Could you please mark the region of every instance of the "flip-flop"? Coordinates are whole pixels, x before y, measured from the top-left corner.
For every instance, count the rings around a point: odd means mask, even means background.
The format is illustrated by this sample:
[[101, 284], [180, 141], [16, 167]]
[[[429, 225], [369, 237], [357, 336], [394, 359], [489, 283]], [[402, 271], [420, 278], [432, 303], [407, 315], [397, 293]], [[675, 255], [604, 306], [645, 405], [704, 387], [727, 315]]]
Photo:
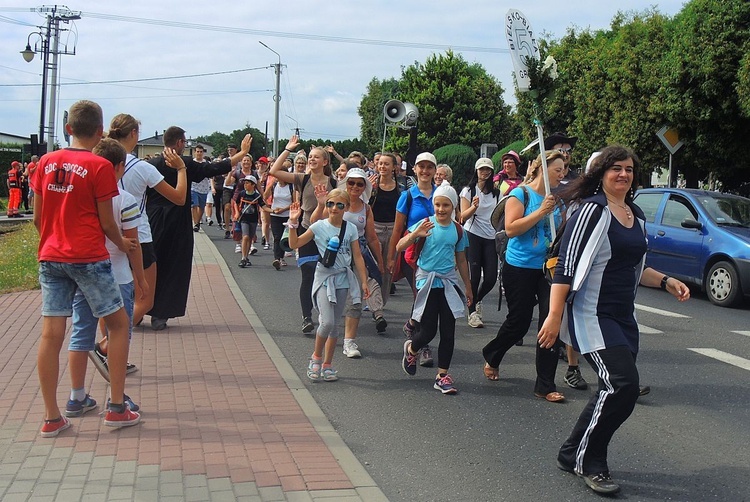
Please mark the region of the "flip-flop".
[[565, 401], [564, 395], [558, 392], [551, 392], [545, 395], [546, 394], [536, 393], [535, 391], [534, 395], [539, 398], [545, 399], [550, 402], [556, 403]]
[[486, 363], [483, 367], [484, 375], [488, 380], [493, 381], [498, 381], [499, 379], [499, 369], [497, 368], [493, 368]]

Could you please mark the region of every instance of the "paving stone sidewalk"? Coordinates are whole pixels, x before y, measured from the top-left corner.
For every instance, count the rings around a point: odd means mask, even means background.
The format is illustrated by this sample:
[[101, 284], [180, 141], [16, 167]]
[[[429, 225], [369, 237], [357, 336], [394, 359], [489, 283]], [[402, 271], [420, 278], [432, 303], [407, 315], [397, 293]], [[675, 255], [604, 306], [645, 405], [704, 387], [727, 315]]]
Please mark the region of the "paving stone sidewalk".
[[[159, 333], [139, 327], [134, 330], [130, 359], [141, 370], [127, 377], [126, 391], [142, 408], [142, 424], [117, 431], [104, 427], [100, 408], [72, 421], [72, 427], [51, 440], [39, 437], [43, 408], [36, 371], [36, 344], [41, 332], [40, 291], [0, 295], [0, 501], [107, 501], [385, 501], [385, 496], [333, 428], [251, 309], [212, 243], [204, 234], [196, 234], [195, 256], [187, 316], [171, 321], [168, 329]], [[108, 386], [90, 364], [86, 389], [100, 403], [106, 402]], [[70, 389], [66, 353], [63, 349], [58, 402], [64, 406]]]

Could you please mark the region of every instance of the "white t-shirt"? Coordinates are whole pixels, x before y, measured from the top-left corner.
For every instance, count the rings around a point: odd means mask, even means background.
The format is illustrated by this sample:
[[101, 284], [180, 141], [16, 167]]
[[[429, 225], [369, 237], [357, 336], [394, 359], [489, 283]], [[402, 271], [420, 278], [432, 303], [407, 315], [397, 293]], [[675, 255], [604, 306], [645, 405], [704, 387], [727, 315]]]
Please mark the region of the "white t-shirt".
[[[483, 238], [488, 239], [494, 239], [495, 231], [490, 221], [491, 215], [496, 205], [499, 201], [499, 197], [495, 197], [492, 193], [486, 194], [477, 188], [475, 190], [475, 196], [479, 196], [479, 206], [473, 216], [468, 219], [463, 226], [466, 231]], [[460, 193], [460, 197], [466, 200], [471, 204], [472, 200], [470, 188], [465, 186]]]
[[[347, 223], [344, 238], [344, 242], [340, 243], [333, 268], [339, 269], [351, 267], [352, 263], [352, 246], [357, 245], [357, 230], [354, 224]], [[326, 219], [313, 222], [309, 228], [314, 234], [314, 241], [318, 249], [320, 256], [324, 256], [329, 240], [335, 236], [338, 238], [341, 229], [335, 227]], [[335, 284], [336, 289], [350, 288], [346, 274], [334, 276]]]
[[144, 243], [154, 242], [153, 240], [146, 210], [146, 189], [156, 187], [164, 178], [154, 165], [137, 158], [131, 154], [127, 154], [125, 171], [117, 186], [134, 196], [139, 203], [139, 208], [141, 215], [139, 229], [139, 242]]
[[[138, 227], [141, 219], [141, 212], [139, 208], [137, 200], [129, 193], [120, 188], [120, 194], [112, 199], [112, 204], [115, 221], [120, 231], [133, 229]], [[129, 261], [127, 255], [120, 250], [108, 237], [106, 240], [106, 247], [109, 252], [114, 276], [118, 284], [127, 284], [133, 281], [133, 275], [129, 265]]]

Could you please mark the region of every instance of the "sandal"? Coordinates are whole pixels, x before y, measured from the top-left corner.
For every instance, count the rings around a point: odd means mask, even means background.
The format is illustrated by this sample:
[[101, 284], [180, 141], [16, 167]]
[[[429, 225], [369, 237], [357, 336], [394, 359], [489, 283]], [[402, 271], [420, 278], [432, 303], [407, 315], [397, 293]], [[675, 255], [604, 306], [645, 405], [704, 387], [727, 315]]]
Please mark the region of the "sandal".
[[559, 392], [551, 392], [545, 395], [546, 394], [536, 393], [535, 391], [534, 395], [538, 398], [546, 399], [549, 402], [557, 403], [565, 401], [564, 395]]
[[493, 381], [499, 381], [499, 368], [493, 368], [486, 362], [483, 368], [484, 375], [488, 380]]

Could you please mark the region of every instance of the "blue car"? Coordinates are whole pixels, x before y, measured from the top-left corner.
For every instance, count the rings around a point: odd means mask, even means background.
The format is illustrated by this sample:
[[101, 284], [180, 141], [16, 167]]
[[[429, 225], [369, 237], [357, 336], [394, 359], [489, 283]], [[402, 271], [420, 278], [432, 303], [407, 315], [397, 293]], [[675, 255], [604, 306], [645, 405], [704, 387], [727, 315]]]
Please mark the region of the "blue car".
[[694, 189], [652, 188], [639, 190], [634, 201], [645, 213], [648, 238], [647, 265], [690, 284], [700, 287], [714, 304], [726, 307], [735, 306], [741, 303], [745, 297], [750, 297], [750, 199], [734, 195]]

